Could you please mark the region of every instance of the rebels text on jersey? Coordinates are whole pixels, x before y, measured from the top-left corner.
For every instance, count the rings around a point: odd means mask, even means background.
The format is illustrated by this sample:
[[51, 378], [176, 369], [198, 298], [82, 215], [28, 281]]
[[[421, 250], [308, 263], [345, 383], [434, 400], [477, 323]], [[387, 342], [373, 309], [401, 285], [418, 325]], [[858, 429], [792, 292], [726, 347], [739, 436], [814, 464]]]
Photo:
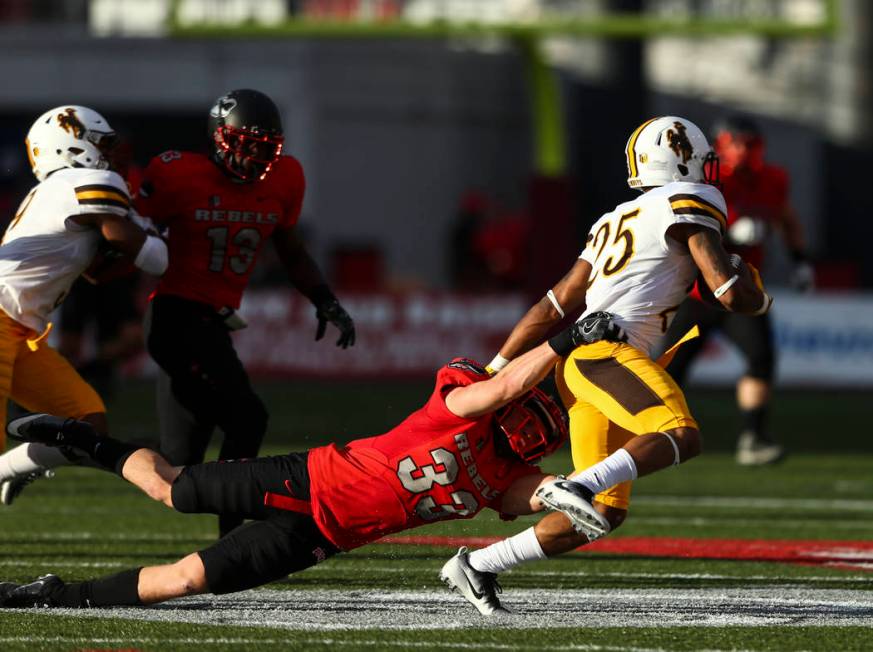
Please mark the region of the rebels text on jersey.
[[155, 293], [176, 295], [220, 308], [226, 306], [237, 309], [261, 248], [275, 229], [294, 227], [299, 217], [306, 185], [301, 165], [292, 156], [281, 156], [264, 180], [251, 183], [240, 183], [228, 177], [205, 155], [186, 152], [168, 151], [154, 158], [145, 170], [141, 188], [136, 201], [137, 211], [169, 229], [169, 266]]
[[427, 403], [386, 434], [353, 441], [344, 446], [331, 445], [311, 450], [308, 463], [313, 517], [325, 536], [341, 550], [350, 550], [395, 532], [447, 519], [471, 518], [486, 506], [499, 511], [503, 494], [518, 478], [540, 472], [538, 468], [512, 458], [500, 456], [495, 446], [494, 421], [491, 414], [474, 419], [457, 417], [446, 406], [445, 397], [454, 388], [487, 379], [487, 374], [477, 372], [457, 359], [438, 371], [435, 390]]

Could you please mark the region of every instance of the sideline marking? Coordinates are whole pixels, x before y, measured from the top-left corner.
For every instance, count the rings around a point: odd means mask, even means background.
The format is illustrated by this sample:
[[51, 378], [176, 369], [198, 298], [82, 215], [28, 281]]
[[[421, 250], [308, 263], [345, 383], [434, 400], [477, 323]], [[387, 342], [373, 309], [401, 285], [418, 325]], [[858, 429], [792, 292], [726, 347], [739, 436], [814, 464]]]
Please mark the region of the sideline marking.
[[504, 629], [543, 629], [543, 623], [560, 624], [556, 628], [642, 627], [665, 628], [681, 626], [708, 627], [754, 627], [869, 626], [873, 615], [873, 592], [799, 587], [768, 586], [752, 588], [657, 589], [517, 589], [503, 595], [504, 604], [514, 613], [508, 618], [485, 619], [460, 597], [443, 590], [409, 591], [259, 590], [221, 596], [196, 596], [149, 608], [20, 610], [16, 613], [51, 614], [81, 618], [115, 618], [155, 622], [267, 627], [314, 632], [392, 630], [418, 632], [425, 630], [460, 630], [495, 626]]

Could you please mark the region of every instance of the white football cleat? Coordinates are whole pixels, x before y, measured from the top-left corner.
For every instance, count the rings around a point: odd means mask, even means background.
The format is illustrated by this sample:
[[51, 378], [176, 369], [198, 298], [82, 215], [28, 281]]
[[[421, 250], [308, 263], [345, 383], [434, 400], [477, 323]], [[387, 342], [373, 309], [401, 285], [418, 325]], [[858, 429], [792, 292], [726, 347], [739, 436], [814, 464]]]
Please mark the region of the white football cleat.
[[754, 432], [746, 431], [739, 436], [736, 454], [736, 463], [745, 466], [759, 466], [777, 463], [783, 460], [787, 453], [784, 447], [777, 443], [757, 437]]
[[484, 616], [503, 615], [512, 613], [502, 606], [496, 594], [502, 592], [494, 573], [486, 573], [478, 571], [470, 565], [467, 547], [461, 547], [455, 555], [441, 569], [440, 578], [450, 589], [459, 593]]
[[590, 542], [602, 537], [610, 532], [611, 526], [604, 516], [599, 513], [592, 504], [594, 495], [589, 489], [580, 483], [564, 479], [558, 479], [545, 484], [537, 490], [536, 495], [547, 510], [562, 512], [569, 518], [575, 530], [587, 537]]
[[41, 478], [50, 478], [54, 476], [54, 471], [47, 469], [39, 469], [29, 473], [25, 473], [2, 481], [0, 484], [0, 504], [7, 505], [11, 505], [24, 489], [28, 485], [34, 481]]

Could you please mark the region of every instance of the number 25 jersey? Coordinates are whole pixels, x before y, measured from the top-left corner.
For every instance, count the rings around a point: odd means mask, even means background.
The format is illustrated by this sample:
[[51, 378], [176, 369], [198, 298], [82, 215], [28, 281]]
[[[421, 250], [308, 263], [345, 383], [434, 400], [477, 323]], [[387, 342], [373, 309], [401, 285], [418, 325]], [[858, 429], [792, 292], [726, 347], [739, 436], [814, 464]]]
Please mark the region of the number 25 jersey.
[[466, 360], [457, 359], [438, 371], [435, 390], [427, 403], [390, 431], [382, 435], [353, 441], [344, 446], [330, 445], [310, 450], [308, 461], [313, 518], [327, 538], [340, 549], [349, 550], [392, 533], [447, 519], [471, 518], [485, 507], [500, 510], [502, 495], [517, 479], [540, 471], [537, 467], [524, 463], [517, 458], [500, 456], [496, 448], [493, 416], [489, 414], [472, 420], [456, 416], [446, 406], [445, 397], [454, 388], [487, 379], [489, 375]]
[[629, 344], [648, 354], [669, 325], [697, 275], [697, 267], [686, 247], [668, 236], [667, 231], [673, 224], [695, 224], [710, 228], [722, 235], [726, 224], [726, 208], [724, 199], [718, 189], [708, 184], [675, 182], [645, 192], [632, 201], [621, 204], [598, 220], [590, 230], [581, 258], [592, 265], [584, 316], [592, 312], [607, 311], [616, 315], [616, 321], [627, 331]]
[[156, 225], [168, 227], [169, 267], [159, 283], [155, 294], [171, 294], [211, 305], [216, 308], [227, 307], [238, 308], [261, 248], [275, 229], [294, 227], [299, 217], [305, 188], [302, 166], [291, 156], [282, 156], [263, 180], [243, 184], [228, 177], [205, 155], [171, 150], [153, 158], [144, 172], [136, 207], [140, 214], [152, 218]]

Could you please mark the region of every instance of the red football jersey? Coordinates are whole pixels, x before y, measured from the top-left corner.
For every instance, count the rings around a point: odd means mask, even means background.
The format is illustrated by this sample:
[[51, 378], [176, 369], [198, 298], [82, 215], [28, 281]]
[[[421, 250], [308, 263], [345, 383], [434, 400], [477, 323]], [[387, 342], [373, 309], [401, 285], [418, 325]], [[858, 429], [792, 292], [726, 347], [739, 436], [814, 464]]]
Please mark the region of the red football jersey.
[[169, 267], [157, 286], [156, 294], [171, 294], [209, 304], [217, 308], [226, 306], [238, 308], [259, 252], [274, 230], [294, 226], [299, 218], [305, 187], [301, 164], [291, 156], [281, 156], [264, 180], [243, 184], [228, 177], [205, 155], [171, 150], [152, 159], [143, 175], [142, 186], [135, 206], [142, 215], [152, 218], [156, 224], [168, 227]]
[[[768, 230], [780, 219], [788, 201], [788, 179], [784, 168], [766, 164], [761, 169], [752, 171], [738, 170], [732, 174], [721, 179], [721, 190], [728, 206], [727, 227], [729, 234], [732, 225], [741, 217], [747, 217], [761, 222], [762, 230]], [[728, 242], [727, 246], [730, 251], [738, 253], [748, 262], [760, 269], [764, 258], [763, 242], [752, 243], [748, 246], [735, 246]]]
[[518, 478], [540, 472], [538, 467], [498, 455], [495, 445], [492, 414], [469, 420], [456, 416], [446, 407], [445, 398], [451, 389], [489, 378], [486, 373], [466, 360], [457, 359], [438, 371], [435, 390], [426, 404], [389, 432], [379, 436], [353, 441], [344, 446], [331, 445], [311, 450], [308, 459], [313, 517], [325, 536], [340, 549], [349, 550], [396, 532], [447, 519], [471, 518], [485, 507], [499, 510], [501, 496]]

